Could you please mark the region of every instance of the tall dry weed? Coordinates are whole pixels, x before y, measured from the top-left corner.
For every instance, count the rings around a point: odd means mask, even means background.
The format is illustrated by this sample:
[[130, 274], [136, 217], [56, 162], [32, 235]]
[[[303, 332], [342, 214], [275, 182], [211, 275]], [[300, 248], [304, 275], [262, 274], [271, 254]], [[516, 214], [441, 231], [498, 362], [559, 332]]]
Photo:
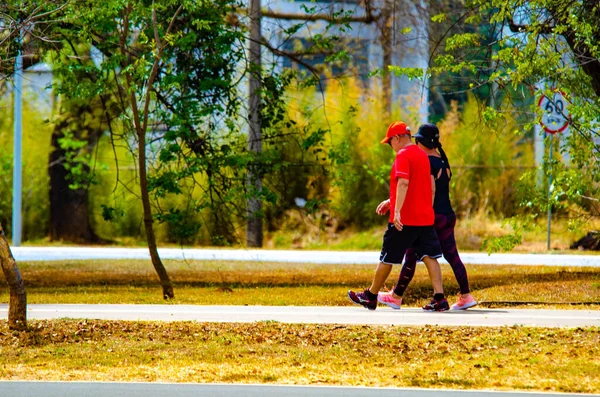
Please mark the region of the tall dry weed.
[[509, 115], [493, 123], [484, 123], [481, 117], [481, 110], [475, 98], [470, 97], [460, 112], [456, 103], [452, 103], [450, 111], [439, 125], [442, 144], [448, 156], [453, 172], [451, 187], [451, 198], [455, 211], [467, 217], [476, 214], [494, 217], [513, 216], [518, 210], [516, 186], [521, 175], [533, 167], [533, 149], [531, 143], [519, 141], [519, 126]]
[[327, 164], [328, 174], [315, 176], [327, 179], [325, 193], [328, 204], [325, 208], [336, 218], [338, 227], [342, 228], [350, 226], [362, 228], [382, 222], [375, 212], [375, 207], [389, 196], [389, 174], [394, 154], [387, 145], [379, 144], [389, 125], [393, 120], [403, 120], [416, 130], [419, 117], [418, 106], [420, 102], [416, 94], [414, 103], [396, 103], [391, 116], [386, 114], [380, 85], [375, 83], [368, 86], [353, 77], [341, 80], [330, 80], [322, 94], [313, 89], [298, 90], [291, 93], [289, 108], [299, 125], [310, 125], [311, 129], [321, 128], [327, 131], [325, 146], [328, 154], [324, 159]]

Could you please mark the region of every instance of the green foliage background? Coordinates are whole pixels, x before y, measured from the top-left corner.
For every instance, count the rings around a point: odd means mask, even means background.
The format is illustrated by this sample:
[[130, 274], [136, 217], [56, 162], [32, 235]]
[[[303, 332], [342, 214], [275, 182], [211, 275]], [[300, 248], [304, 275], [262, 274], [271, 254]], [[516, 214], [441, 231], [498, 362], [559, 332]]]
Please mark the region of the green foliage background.
[[[282, 121], [270, 133], [288, 137], [271, 154], [273, 164], [282, 163], [265, 175], [265, 186], [274, 194], [272, 206], [267, 199], [265, 214], [267, 229], [271, 232], [293, 228], [309, 232], [328, 230], [335, 232], [345, 229], [362, 230], [386, 222], [373, 211], [378, 203], [388, 197], [389, 168], [394, 158], [389, 146], [378, 143], [390, 122], [381, 117], [384, 105], [376, 99], [377, 87], [368, 89], [355, 79], [338, 80], [327, 86], [324, 97], [313, 88], [305, 88], [294, 82], [285, 94], [287, 111]], [[514, 132], [514, 121], [501, 119], [495, 126], [484, 126], [479, 116], [477, 99], [472, 98], [459, 109], [457, 104], [440, 123], [441, 140], [453, 166], [452, 201], [459, 216], [469, 216], [482, 211], [489, 218], [511, 216], [519, 211], [516, 188], [520, 176], [533, 166], [531, 142], [520, 141]], [[108, 133], [100, 139], [95, 155], [97, 163], [94, 169], [98, 183], [89, 187], [93, 224], [97, 233], [105, 238], [131, 242], [143, 237], [142, 213], [135, 181], [136, 164], [129, 150], [121, 144], [113, 148], [110, 137]], [[51, 130], [28, 109], [25, 126], [25, 160], [26, 167], [24, 212], [26, 216], [25, 228], [27, 239], [44, 238], [48, 220], [48, 180], [46, 171]], [[157, 227], [159, 241], [206, 245], [216, 244], [209, 228], [199, 228], [183, 242], [174, 235], [168, 222]], [[12, 153], [4, 151], [1, 156], [4, 188], [0, 197], [3, 224], [10, 225], [11, 196], [10, 191]], [[8, 114], [1, 123], [0, 136], [2, 147], [12, 147], [12, 120]], [[162, 207], [187, 205], [186, 196], [173, 196], [155, 202]], [[418, 117], [416, 111], [408, 114], [397, 113], [392, 118], [406, 120], [416, 129], [418, 124], [414, 120]], [[295, 198], [308, 199], [308, 205], [302, 209], [295, 205]], [[201, 221], [210, 219], [209, 208], [197, 215]], [[190, 198], [199, 199], [203, 192], [196, 189]], [[240, 222], [237, 233], [243, 237], [243, 226]], [[302, 145], [313, 147], [307, 152], [302, 151]]]
[[[395, 104], [393, 114], [385, 118], [378, 84], [367, 86], [353, 79], [329, 80], [323, 93], [301, 82], [264, 70], [264, 152], [257, 156], [247, 152], [241, 105], [227, 84], [238, 71], [230, 66], [243, 58], [243, 29], [220, 23], [229, 16], [212, 2], [186, 3], [197, 31], [179, 31], [169, 38], [168, 58], [177, 58], [185, 73], [165, 71], [155, 88], [173, 94], [176, 99], [155, 108], [152, 116], [168, 127], [162, 144], [156, 144], [150, 179], [159, 241], [189, 244], [224, 245], [243, 241], [245, 200], [256, 193], [262, 196], [268, 231], [291, 229], [301, 232], [326, 231], [334, 233], [347, 228], [363, 230], [382, 222], [373, 210], [388, 194], [388, 177], [393, 155], [387, 146], [378, 144], [390, 121], [401, 118], [417, 130], [419, 117], [415, 105]], [[432, 57], [431, 81], [459, 81], [464, 89], [460, 101], [439, 122], [443, 143], [455, 171], [450, 193], [458, 216], [481, 214], [487, 217], [508, 218], [524, 214], [530, 224], [540, 220], [549, 207], [562, 217], [587, 216], [596, 208], [590, 200], [598, 193], [598, 146], [591, 140], [597, 132], [598, 99], [593, 89], [599, 82], [563, 59], [568, 49], [561, 36], [575, 31], [576, 48], [587, 50], [591, 62], [598, 62], [597, 7], [588, 9], [590, 5], [547, 0], [533, 3], [518, 10], [531, 12], [530, 24], [516, 34], [490, 41], [491, 35], [504, 30], [520, 3], [493, 0], [461, 4], [461, 20], [440, 14], [432, 18], [434, 24], [458, 24]], [[94, 223], [98, 233], [104, 238], [140, 238], [143, 232], [136, 180], [135, 159], [128, 150], [131, 125], [114, 124], [122, 140], [107, 135], [100, 140], [93, 168], [99, 183], [90, 188]], [[549, 199], [544, 193], [549, 186], [535, 183], [540, 178], [533, 166], [532, 129], [540, 115], [532, 104], [538, 83], [548, 78], [562, 87], [572, 100], [573, 130], [569, 149], [575, 168], [566, 167], [556, 159], [541, 171], [554, 178]], [[44, 238], [48, 227], [48, 176], [49, 129], [38, 111], [25, 107], [24, 239]], [[110, 85], [113, 72], [121, 59], [117, 56], [96, 69], [91, 63], [57, 68], [65, 83], [63, 94], [89, 99]], [[5, 97], [0, 109], [0, 177], [0, 221], [10, 229], [12, 135], [10, 98]], [[101, 44], [108, 54], [119, 46], [111, 34], [118, 22], [118, 9], [108, 6], [98, 15], [93, 3], [81, 2], [88, 8], [72, 8], [70, 16], [84, 17], [83, 29], [74, 36], [89, 39], [98, 34], [92, 27], [109, 34]], [[239, 42], [229, 62], [221, 63], [221, 56], [212, 52], [199, 75], [189, 72], [195, 66], [187, 55], [198, 43], [196, 33], [214, 33], [201, 49], [214, 42], [221, 50]], [[125, 68], [139, 84], [146, 78], [153, 51], [151, 30], [140, 33], [140, 58]], [[244, 191], [245, 171], [255, 166], [264, 179], [264, 192]], [[547, 28], [538, 16], [551, 11], [557, 24], [553, 34], [540, 33]], [[423, 74], [421, 69], [392, 67], [392, 73], [417, 77]], [[136, 22], [148, 21], [152, 7], [140, 2]], [[179, 3], [170, 0], [157, 7], [158, 12], [170, 16]], [[478, 102], [487, 99], [494, 85], [502, 93], [488, 103]], [[99, 78], [80, 81], [77, 73], [85, 73]], [[217, 200], [205, 199], [216, 191], [225, 194]], [[190, 155], [191, 144], [199, 143], [200, 151]], [[212, 75], [215, 65], [221, 65], [223, 75]], [[169, 106], [182, 107], [175, 118]], [[212, 25], [203, 19], [209, 14], [217, 23]], [[234, 6], [230, 0], [220, 0], [222, 6]], [[306, 206], [296, 206], [297, 199], [306, 200]], [[73, 30], [61, 32], [73, 38]]]
[[[46, 117], [36, 103], [36, 98], [31, 95], [26, 95], [23, 106], [22, 167], [22, 179], [23, 183], [22, 192], [22, 220], [23, 240], [30, 240], [43, 238], [48, 234], [49, 208], [48, 196], [49, 192], [48, 159], [50, 148], [51, 129], [46, 122]], [[7, 95], [0, 100], [0, 147], [4, 149], [0, 150], [0, 220], [8, 236], [11, 234], [12, 226], [13, 141], [13, 109], [11, 96]]]

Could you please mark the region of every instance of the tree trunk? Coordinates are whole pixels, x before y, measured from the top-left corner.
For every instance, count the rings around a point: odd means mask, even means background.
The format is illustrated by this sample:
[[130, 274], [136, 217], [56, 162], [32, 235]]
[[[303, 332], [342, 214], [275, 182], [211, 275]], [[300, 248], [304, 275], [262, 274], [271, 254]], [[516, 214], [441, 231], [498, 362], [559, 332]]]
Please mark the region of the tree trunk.
[[[600, 62], [597, 57], [596, 43], [600, 38], [596, 29], [589, 33], [590, 37], [583, 35], [579, 32], [571, 28], [564, 32], [563, 36], [566, 40], [578, 65], [591, 79], [591, 86], [597, 96], [600, 96]], [[582, 5], [582, 14], [585, 16], [584, 21], [591, 24], [597, 24], [598, 18], [600, 18], [600, 9], [597, 1], [584, 1]], [[561, 24], [566, 26], [570, 26], [569, 20], [573, 18], [569, 7], [550, 7], [550, 14]]]
[[380, 44], [381, 44], [383, 55], [383, 69], [382, 80], [383, 100], [385, 113], [384, 118], [389, 118], [392, 114], [392, 80], [389, 68], [392, 64], [392, 57], [393, 45], [392, 41], [393, 23], [394, 23], [392, 11], [393, 6], [390, 1], [386, 0], [382, 12]]
[[[93, 230], [90, 224], [90, 219], [87, 188], [70, 189], [69, 185], [71, 184], [69, 172], [65, 166], [68, 157], [76, 154], [73, 148], [69, 151], [62, 148], [59, 142], [69, 131], [72, 135], [72, 139], [85, 142], [85, 146], [79, 150], [85, 153], [92, 153], [105, 126], [104, 114], [98, 114], [95, 110], [96, 103], [83, 103], [72, 101], [60, 101], [58, 108], [60, 114], [52, 135], [52, 151], [49, 157], [49, 164], [50, 190], [49, 194], [50, 204], [50, 229], [49, 234], [51, 240], [67, 241], [77, 243], [98, 243], [103, 241]], [[89, 166], [84, 165], [84, 173], [89, 174]]]
[[146, 162], [146, 146], [145, 131], [138, 131], [138, 140], [139, 144], [138, 153], [138, 162], [140, 181], [140, 189], [144, 213], [144, 223], [148, 247], [152, 263], [159, 278], [163, 291], [163, 299], [174, 299], [174, 292], [173, 287], [167, 272], [162, 262], [158, 253], [155, 235], [153, 228], [153, 220], [148, 189]]
[[10, 291], [10, 295], [8, 315], [8, 321], [9, 329], [18, 330], [25, 330], [27, 327], [26, 317], [27, 311], [27, 303], [26, 294], [23, 281], [7, 240], [5, 236], [4, 231], [0, 223], [0, 263], [6, 280], [9, 286]]
[[[163, 299], [174, 298], [174, 291], [171, 281], [158, 253], [155, 234], [153, 228], [153, 219], [149, 196], [146, 161], [146, 134], [148, 123], [150, 97], [152, 90], [163, 48], [159, 39], [155, 10], [153, 10], [153, 20], [157, 50], [156, 57], [147, 82], [145, 101], [141, 116], [135, 92], [133, 78], [130, 72], [124, 72], [127, 84], [123, 92], [128, 92], [128, 99], [133, 115], [133, 124], [138, 140], [138, 164], [140, 183], [140, 191], [144, 214], [144, 223], [148, 247], [152, 263], [159, 278], [163, 291]], [[130, 32], [129, 18], [132, 11], [132, 4], [128, 3], [123, 15], [123, 28], [121, 32], [120, 41], [121, 54], [123, 54], [122, 65], [125, 70], [130, 66], [127, 62], [130, 60], [126, 43], [127, 37]], [[168, 34], [176, 17], [183, 8], [182, 4], [174, 16], [166, 34]]]
[[[260, 112], [260, 106], [261, 98], [260, 94], [261, 84], [261, 0], [251, 0], [249, 14], [251, 20], [250, 25], [249, 59], [251, 71], [249, 79], [249, 124], [248, 149], [250, 152], [259, 153], [262, 151], [262, 144]], [[257, 197], [249, 197], [247, 204], [247, 245], [250, 247], [263, 247], [262, 201]], [[252, 196], [261, 191], [262, 187], [262, 182], [256, 170], [250, 166], [248, 171], [247, 180], [248, 187]]]
[[77, 243], [97, 243], [102, 241], [91, 227], [89, 219], [88, 189], [71, 189], [69, 186], [68, 173], [61, 160], [65, 158], [65, 150], [59, 147], [58, 140], [63, 136], [60, 131], [54, 130], [52, 137], [52, 145], [53, 149], [49, 157], [49, 165], [50, 189], [49, 193], [50, 203], [50, 230], [49, 232], [51, 240], [66, 241]]

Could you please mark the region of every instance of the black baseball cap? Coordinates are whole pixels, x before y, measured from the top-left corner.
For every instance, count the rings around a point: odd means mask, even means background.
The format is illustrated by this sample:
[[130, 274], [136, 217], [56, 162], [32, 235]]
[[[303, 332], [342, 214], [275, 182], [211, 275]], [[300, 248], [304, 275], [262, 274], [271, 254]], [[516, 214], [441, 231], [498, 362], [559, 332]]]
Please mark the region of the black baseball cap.
[[428, 148], [432, 149], [437, 147], [439, 140], [440, 135], [439, 130], [434, 124], [427, 123], [420, 126], [417, 132], [414, 136], [414, 138]]

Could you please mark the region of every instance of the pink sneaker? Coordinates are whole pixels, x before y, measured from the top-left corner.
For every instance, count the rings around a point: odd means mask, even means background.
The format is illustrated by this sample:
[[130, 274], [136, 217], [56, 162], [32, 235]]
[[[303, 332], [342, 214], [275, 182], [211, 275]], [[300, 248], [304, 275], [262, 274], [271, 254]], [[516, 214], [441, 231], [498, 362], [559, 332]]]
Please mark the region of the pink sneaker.
[[456, 303], [451, 306], [451, 310], [465, 310], [472, 307], [477, 305], [477, 303], [474, 299], [471, 294], [467, 294], [466, 296], [460, 295], [458, 300]]
[[393, 292], [389, 291], [391, 292], [379, 292], [377, 298], [378, 302], [382, 303], [392, 308], [397, 310], [401, 308], [402, 298], [396, 299], [393, 296]]

